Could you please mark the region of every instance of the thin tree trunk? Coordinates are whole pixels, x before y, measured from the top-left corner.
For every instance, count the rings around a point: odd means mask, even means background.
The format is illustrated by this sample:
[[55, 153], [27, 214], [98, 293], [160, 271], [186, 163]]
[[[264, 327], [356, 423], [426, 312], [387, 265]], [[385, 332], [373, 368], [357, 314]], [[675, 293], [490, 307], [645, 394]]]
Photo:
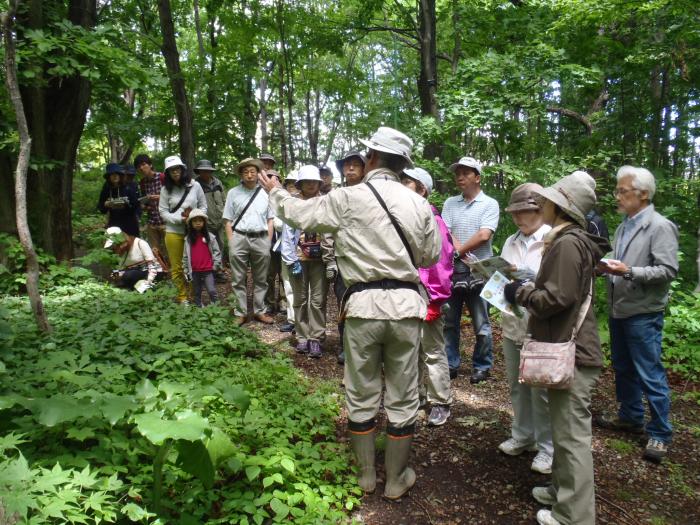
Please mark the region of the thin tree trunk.
[[279, 89], [278, 99], [279, 122], [280, 142], [282, 159], [282, 163], [285, 169], [288, 169], [290, 165], [289, 161], [287, 137], [284, 112], [284, 66], [282, 61], [279, 62]]
[[[437, 74], [436, 31], [436, 0], [419, 0], [419, 31], [420, 55], [420, 73], [418, 81], [418, 89], [421, 106], [421, 114], [439, 120], [438, 106], [436, 96], [438, 79]], [[427, 143], [424, 149], [424, 157], [431, 160], [438, 157], [442, 148], [438, 142]]]
[[24, 250], [27, 262], [27, 290], [32, 310], [39, 329], [44, 332], [51, 332], [51, 327], [48, 321], [39, 290], [39, 265], [28, 224], [27, 209], [27, 173], [31, 150], [31, 140], [18, 83], [15, 56], [15, 44], [12, 32], [12, 28], [17, 6], [17, 1], [13, 0], [10, 5], [10, 11], [2, 15], [3, 38], [5, 45], [5, 62], [6, 84], [15, 113], [20, 141], [20, 150], [17, 163], [15, 177], [16, 223], [20, 242]]
[[203, 67], [205, 60], [205, 51], [203, 39], [201, 28], [200, 13], [199, 8], [199, 0], [193, 0], [194, 15], [194, 19], [197, 38], [199, 55], [200, 61]]
[[267, 76], [263, 76], [260, 80], [259, 85], [259, 103], [260, 111], [259, 120], [261, 135], [261, 151], [265, 152], [269, 152], [268, 120], [267, 106], [268, 100], [266, 97], [268, 82]]
[[189, 172], [194, 166], [194, 160], [193, 121], [191, 109], [188, 100], [184, 78], [180, 67], [179, 54], [176, 42], [170, 0], [159, 0], [158, 5], [161, 30], [163, 41], [161, 51], [165, 60], [172, 91], [179, 127], [179, 147], [183, 162], [187, 165]]

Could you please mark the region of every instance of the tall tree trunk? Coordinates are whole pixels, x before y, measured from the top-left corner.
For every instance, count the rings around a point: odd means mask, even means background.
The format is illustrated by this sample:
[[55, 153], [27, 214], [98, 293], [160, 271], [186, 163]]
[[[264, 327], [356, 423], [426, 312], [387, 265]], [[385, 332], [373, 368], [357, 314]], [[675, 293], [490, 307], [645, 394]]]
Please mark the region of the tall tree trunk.
[[285, 122], [285, 118], [284, 114], [285, 110], [283, 100], [284, 102], [284, 66], [282, 60], [279, 63], [278, 109], [279, 115], [279, 124], [280, 140], [282, 163], [285, 169], [288, 169], [290, 165], [288, 150], [288, 143]]
[[48, 321], [39, 290], [39, 264], [29, 228], [27, 213], [27, 173], [31, 150], [31, 140], [18, 83], [15, 56], [15, 44], [12, 31], [17, 5], [16, 0], [11, 0], [9, 13], [2, 13], [2, 22], [3, 38], [5, 46], [5, 61], [6, 84], [15, 113], [20, 143], [20, 149], [17, 163], [15, 179], [16, 221], [19, 238], [26, 257], [27, 270], [27, 280], [26, 285], [31, 307], [37, 324], [40, 330], [44, 332], [51, 332], [51, 327]]
[[179, 56], [175, 36], [170, 0], [159, 0], [158, 5], [161, 30], [163, 41], [161, 51], [165, 61], [174, 101], [179, 127], [179, 140], [180, 154], [183, 161], [187, 166], [189, 171], [193, 170], [195, 153], [194, 149], [193, 118], [187, 95], [184, 78], [180, 67]]
[[194, 15], [194, 19], [197, 38], [200, 62], [203, 66], [205, 59], [206, 54], [205, 51], [203, 37], [201, 27], [200, 13], [199, 6], [199, 0], [194, 0], [193, 3]]
[[[420, 73], [418, 81], [418, 89], [421, 107], [421, 114], [439, 120], [438, 106], [436, 97], [437, 85], [436, 21], [436, 0], [419, 0], [419, 34], [420, 56]], [[438, 141], [426, 144], [423, 155], [427, 159], [434, 159], [438, 157], [442, 149]]]
[[259, 105], [260, 109], [259, 118], [259, 123], [261, 134], [261, 151], [265, 152], [269, 152], [268, 119], [268, 113], [267, 111], [268, 99], [267, 95], [268, 79], [266, 75], [260, 79], [259, 86]]

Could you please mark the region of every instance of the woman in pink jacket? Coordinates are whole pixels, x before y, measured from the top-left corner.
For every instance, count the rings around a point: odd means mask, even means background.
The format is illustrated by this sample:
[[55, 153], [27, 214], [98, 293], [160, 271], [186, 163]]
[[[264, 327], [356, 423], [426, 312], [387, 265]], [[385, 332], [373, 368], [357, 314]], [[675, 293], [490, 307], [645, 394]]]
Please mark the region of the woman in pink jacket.
[[[443, 310], [451, 293], [454, 249], [451, 237], [446, 225], [435, 207], [431, 205], [441, 236], [442, 243], [440, 259], [434, 266], [419, 269], [420, 278], [429, 296], [428, 312], [423, 327], [421, 345], [419, 353], [419, 386], [422, 406], [426, 400], [432, 407], [428, 420], [428, 425], [435, 426], [443, 425], [449, 417], [452, 399], [448, 364], [443, 335]], [[402, 184], [427, 199], [433, 185], [432, 177], [422, 168], [405, 169], [401, 177]], [[422, 385], [426, 377], [427, 389]]]

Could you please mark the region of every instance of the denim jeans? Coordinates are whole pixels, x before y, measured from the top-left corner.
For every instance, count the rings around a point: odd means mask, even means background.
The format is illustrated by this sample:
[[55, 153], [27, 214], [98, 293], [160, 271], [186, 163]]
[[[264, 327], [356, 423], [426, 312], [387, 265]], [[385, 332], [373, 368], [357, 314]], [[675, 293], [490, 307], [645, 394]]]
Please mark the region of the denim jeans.
[[644, 421], [643, 394], [648, 402], [652, 420], [646, 425], [646, 431], [649, 436], [664, 443], [670, 443], [672, 434], [672, 427], [669, 420], [670, 404], [670, 392], [664, 367], [661, 362], [663, 317], [663, 312], [636, 315], [623, 319], [609, 318], [611, 341], [612, 361], [616, 379], [616, 390], [617, 400], [620, 404], [619, 419], [642, 425]]
[[479, 296], [480, 288], [469, 292], [461, 290], [453, 291], [448, 303], [449, 309], [445, 317], [444, 335], [449, 368], [454, 371], [459, 368], [461, 362], [459, 349], [460, 335], [460, 323], [463, 305], [467, 306], [472, 320], [472, 324], [476, 338], [472, 359], [473, 370], [490, 370], [493, 362], [493, 346], [491, 326], [489, 320], [487, 302]]
[[201, 300], [203, 288], [206, 288], [210, 298], [210, 303], [216, 303], [218, 300], [218, 296], [215, 284], [214, 274], [213, 271], [200, 272], [198, 271], [192, 271], [193, 295], [195, 306], [202, 306], [202, 302]]

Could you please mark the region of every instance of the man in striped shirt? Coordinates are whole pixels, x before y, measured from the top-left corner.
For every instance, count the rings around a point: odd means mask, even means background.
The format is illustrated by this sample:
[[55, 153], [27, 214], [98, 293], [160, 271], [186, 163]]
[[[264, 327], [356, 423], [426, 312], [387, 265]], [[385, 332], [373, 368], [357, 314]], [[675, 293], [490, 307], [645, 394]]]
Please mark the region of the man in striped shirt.
[[492, 237], [498, 225], [499, 215], [499, 206], [496, 200], [485, 195], [481, 189], [482, 165], [473, 157], [464, 157], [450, 166], [457, 186], [462, 191], [461, 195], [450, 197], [445, 201], [442, 212], [442, 217], [451, 233], [455, 250], [455, 260], [452, 295], [449, 301], [450, 309], [446, 317], [444, 332], [451, 379], [457, 377], [460, 361], [459, 343], [460, 339], [460, 323], [463, 305], [466, 304], [469, 310], [476, 339], [472, 360], [473, 368], [470, 381], [475, 384], [487, 379], [493, 360], [493, 343], [487, 303], [479, 295], [483, 286], [475, 285], [468, 274], [469, 270], [463, 260], [469, 254], [481, 260], [492, 256]]

